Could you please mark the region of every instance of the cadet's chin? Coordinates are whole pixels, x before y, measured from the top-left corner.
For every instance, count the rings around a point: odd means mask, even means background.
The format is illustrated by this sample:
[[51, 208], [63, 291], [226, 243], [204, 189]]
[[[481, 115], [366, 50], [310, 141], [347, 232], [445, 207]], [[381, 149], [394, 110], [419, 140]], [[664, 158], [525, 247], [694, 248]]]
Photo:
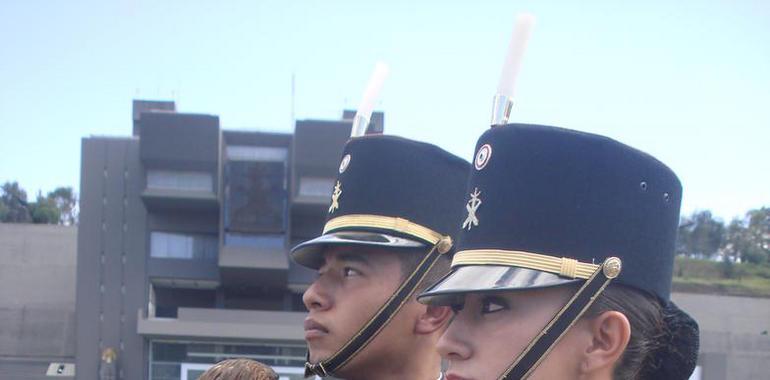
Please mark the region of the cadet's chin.
[[308, 343], [309, 357], [309, 361], [312, 363], [317, 363], [324, 360], [328, 359], [333, 353], [328, 350], [323, 349], [322, 347], [318, 347], [318, 344], [314, 344]]

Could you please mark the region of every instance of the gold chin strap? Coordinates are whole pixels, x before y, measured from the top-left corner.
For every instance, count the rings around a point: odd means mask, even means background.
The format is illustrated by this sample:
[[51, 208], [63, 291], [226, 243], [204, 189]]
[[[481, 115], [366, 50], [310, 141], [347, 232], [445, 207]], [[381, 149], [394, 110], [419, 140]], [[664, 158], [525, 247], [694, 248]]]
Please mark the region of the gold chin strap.
[[380, 308], [368, 322], [336, 352], [330, 357], [317, 363], [311, 363], [308, 352], [305, 368], [305, 378], [314, 374], [321, 377], [332, 376], [368, 345], [387, 325], [414, 293], [416, 289], [441, 255], [449, 252], [453, 244], [450, 236], [443, 236], [434, 242], [432, 247], [410, 275], [405, 279], [394, 294]]
[[619, 275], [622, 268], [621, 260], [615, 256], [606, 259], [602, 265], [598, 265], [592, 274], [565, 305], [549, 322], [516, 359], [499, 378], [499, 380], [516, 380], [528, 378], [537, 367], [556, 345], [568, 330], [585, 312], [615, 277]]

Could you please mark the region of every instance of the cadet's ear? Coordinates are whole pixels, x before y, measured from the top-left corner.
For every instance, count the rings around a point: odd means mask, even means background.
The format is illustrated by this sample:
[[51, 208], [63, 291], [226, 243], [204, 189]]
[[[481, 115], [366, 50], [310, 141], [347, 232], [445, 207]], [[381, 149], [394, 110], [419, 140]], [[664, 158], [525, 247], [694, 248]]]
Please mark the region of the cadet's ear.
[[415, 325], [415, 333], [420, 334], [431, 334], [445, 327], [451, 315], [451, 308], [447, 306], [427, 306], [426, 304], [424, 312], [419, 315]]
[[611, 373], [617, 363], [620, 359], [626, 348], [630, 339], [631, 330], [629, 321], [624, 314], [616, 311], [607, 311], [593, 318], [586, 320], [587, 327], [592, 334], [592, 338], [585, 350], [584, 355], [585, 359], [582, 364], [582, 370], [587, 373], [595, 373], [600, 372]]

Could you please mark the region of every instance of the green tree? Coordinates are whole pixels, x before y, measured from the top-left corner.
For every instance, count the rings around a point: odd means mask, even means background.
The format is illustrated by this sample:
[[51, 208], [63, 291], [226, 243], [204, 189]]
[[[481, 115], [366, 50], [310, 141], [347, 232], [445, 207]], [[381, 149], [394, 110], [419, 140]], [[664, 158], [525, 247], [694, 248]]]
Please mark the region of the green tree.
[[725, 254], [735, 258], [739, 258], [744, 262], [759, 264], [770, 261], [770, 208], [762, 207], [764, 208], [749, 211], [744, 219], [734, 219], [727, 228], [723, 248]]
[[47, 198], [53, 201], [59, 211], [60, 216], [59, 220], [59, 224], [66, 225], [72, 225], [77, 224], [77, 198], [72, 188], [70, 187], [59, 187], [48, 194]]
[[751, 244], [745, 224], [742, 219], [733, 219], [726, 229], [725, 238], [723, 244], [722, 249], [726, 257], [728, 257], [735, 261], [739, 259], [744, 260], [744, 253], [751, 249]]
[[747, 227], [747, 233], [750, 247], [744, 256], [746, 261], [756, 263], [764, 263], [770, 261], [770, 208], [763, 207], [760, 209], [752, 210], [747, 213], [748, 226]]
[[718, 253], [725, 236], [725, 228], [723, 223], [719, 220], [714, 218], [710, 211], [698, 211], [693, 213], [690, 217], [683, 218], [680, 222], [679, 232], [677, 244], [677, 250], [681, 253], [690, 256], [700, 256], [711, 257]]
[[2, 222], [11, 223], [28, 223], [32, 221], [32, 217], [28, 208], [27, 196], [26, 192], [21, 188], [17, 182], [7, 182], [2, 185], [2, 195], [0, 195], [0, 202], [4, 206], [0, 207], [3, 210], [0, 213], [2, 217]]
[[681, 217], [678, 229], [676, 244], [676, 253], [680, 255], [691, 256], [692, 254], [691, 244], [692, 236], [692, 229], [694, 222], [690, 218], [686, 217]]
[[68, 225], [77, 224], [78, 211], [77, 206], [77, 197], [71, 187], [59, 187], [45, 196], [39, 193], [35, 202], [27, 202], [27, 192], [16, 182], [6, 182], [3, 186], [0, 195], [0, 221], [8, 223], [23, 223], [56, 224]]
[[28, 204], [33, 223], [38, 224], [59, 224], [61, 213], [54, 199], [50, 197], [43, 197], [42, 194], [38, 194], [36, 202]]
[[6, 206], [4, 202], [0, 202], [0, 222], [4, 222], [9, 212], [9, 210], [7, 206]]

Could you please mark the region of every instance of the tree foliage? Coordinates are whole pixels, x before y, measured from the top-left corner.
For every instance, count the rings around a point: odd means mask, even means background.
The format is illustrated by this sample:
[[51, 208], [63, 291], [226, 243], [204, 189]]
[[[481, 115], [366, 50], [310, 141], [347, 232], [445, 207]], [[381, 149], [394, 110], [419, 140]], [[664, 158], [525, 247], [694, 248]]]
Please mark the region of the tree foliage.
[[59, 224], [61, 213], [57, 206], [56, 202], [52, 199], [47, 197], [43, 197], [42, 194], [38, 194], [36, 202], [29, 204], [29, 208], [33, 223], [38, 224]]
[[0, 203], [2, 203], [2, 222], [13, 223], [30, 223], [32, 218], [28, 208], [27, 196], [26, 192], [21, 188], [17, 182], [7, 182], [2, 185], [2, 195], [0, 195]]
[[714, 218], [709, 211], [698, 211], [687, 217], [681, 218], [677, 243], [677, 253], [691, 257], [715, 258], [731, 262], [743, 262], [759, 264], [770, 261], [770, 208], [765, 207], [748, 211], [744, 218], [733, 219], [726, 227], [720, 220]]
[[48, 194], [47, 199], [53, 202], [53, 203], [60, 214], [59, 220], [59, 224], [68, 225], [72, 225], [77, 224], [77, 211], [78, 213], [77, 204], [78, 200], [71, 187], [59, 187]]
[[723, 242], [725, 235], [725, 228], [722, 222], [714, 218], [710, 211], [697, 211], [689, 217], [684, 217], [680, 222], [678, 241], [678, 251], [689, 256], [708, 257], [712, 257], [717, 254]]
[[39, 192], [35, 202], [28, 202], [26, 193], [17, 182], [6, 182], [3, 186], [0, 195], [0, 221], [6, 223], [25, 223], [70, 225], [77, 224], [77, 198], [71, 187], [60, 187], [44, 196]]

